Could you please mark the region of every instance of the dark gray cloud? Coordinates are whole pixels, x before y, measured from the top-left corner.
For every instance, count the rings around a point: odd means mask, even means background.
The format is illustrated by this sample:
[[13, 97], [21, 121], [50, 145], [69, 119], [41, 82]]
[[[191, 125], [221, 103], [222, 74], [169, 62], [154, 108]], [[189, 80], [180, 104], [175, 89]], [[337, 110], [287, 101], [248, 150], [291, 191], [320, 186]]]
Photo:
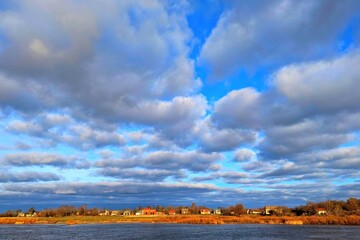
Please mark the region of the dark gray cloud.
[[19, 173], [11, 172], [3, 172], [5, 173], [0, 173], [0, 182], [2, 183], [17, 182], [31, 182], [50, 181], [56, 181], [60, 180], [60, 176], [57, 175], [53, 173], [47, 172], [17, 172]]
[[[125, 181], [121, 182], [109, 182], [89, 183], [79, 182], [55, 183], [34, 183], [30, 184], [24, 183], [19, 184], [15, 183], [9, 183], [1, 185], [0, 203], [8, 203], [16, 199], [17, 207], [23, 206], [29, 208], [29, 203], [40, 203], [40, 209], [53, 203], [56, 207], [65, 203], [80, 205], [86, 203], [98, 206], [119, 206], [117, 205], [135, 207], [141, 205], [148, 204], [153, 205], [159, 203], [163, 204], [182, 205], [186, 204], [190, 205], [193, 202], [214, 207], [232, 205], [240, 201], [247, 207], [257, 207], [271, 204], [293, 206], [310, 201], [318, 201], [330, 199], [343, 199], [353, 196], [357, 196], [359, 188], [357, 183], [349, 184], [338, 187], [328, 182], [288, 184], [274, 184], [265, 190], [248, 190], [224, 188], [217, 187], [211, 184], [177, 183], [142, 183]], [[51, 202], [44, 202], [45, 195], [47, 199], [51, 199]]]
[[291, 157], [298, 153], [334, 148], [351, 140], [352, 140], [352, 135], [346, 132], [342, 133], [337, 133], [332, 131], [331, 126], [329, 126], [324, 122], [307, 121], [289, 126], [275, 127], [271, 128], [266, 131], [266, 138], [259, 146], [262, 156], [269, 159], [276, 158], [282, 158]]
[[49, 109], [55, 106], [53, 97], [51, 93], [44, 89], [37, 83], [29, 83], [29, 81], [25, 80], [22, 81], [18, 79], [9, 77], [10, 76], [4, 75], [0, 70], [0, 84], [2, 87], [0, 90], [0, 108], [5, 110], [8, 108], [12, 109], [16, 109], [22, 112], [33, 112], [39, 109]]
[[67, 115], [57, 114], [44, 114], [31, 119], [22, 121], [18, 120], [11, 121], [8, 125], [7, 130], [16, 134], [26, 135], [46, 140], [54, 144], [61, 144], [59, 143], [67, 144], [74, 147], [85, 149], [109, 146], [119, 146], [124, 145], [126, 141], [124, 137], [113, 129], [96, 129], [89, 124], [85, 124], [77, 123]]
[[[115, 1], [108, 1], [100, 6], [93, 1], [86, 4], [57, 1], [51, 3], [35, 1], [31, 4], [18, 1], [16, 10], [7, 8], [0, 17], [0, 33], [7, 37], [8, 44], [1, 50], [0, 71], [0, 84], [4, 86], [1, 90], [0, 105], [21, 111], [44, 110], [50, 108], [57, 110], [66, 107], [75, 118], [87, 119], [92, 118], [108, 122], [126, 122], [155, 125], [167, 124], [181, 130], [199, 116], [204, 110], [200, 107], [199, 96], [190, 97], [201, 85], [201, 81], [195, 78], [193, 61], [187, 57], [189, 48], [188, 44], [191, 34], [184, 17], [185, 12], [179, 10], [176, 15], [172, 14], [170, 6], [163, 2], [155, 2], [150, 5], [144, 2], [119, 3]], [[148, 16], [146, 21], [141, 17], [144, 13]], [[179, 119], [188, 119], [180, 122]], [[199, 106], [194, 109], [194, 104]]]
[[221, 179], [223, 181], [227, 183], [234, 184], [235, 182], [235, 184], [242, 180], [249, 178], [249, 176], [248, 174], [243, 172], [229, 171], [225, 171], [221, 172], [216, 172], [206, 176], [193, 177], [193, 181], [212, 181]]
[[203, 121], [199, 122], [195, 128], [194, 132], [194, 138], [198, 140], [199, 147], [206, 152], [217, 152], [234, 150], [235, 149], [242, 145], [251, 144], [256, 141], [257, 135], [255, 131], [238, 129], [228, 128], [219, 128], [211, 122], [211, 118], [208, 118]]
[[[30, 203], [38, 204], [40, 209], [52, 204], [57, 207], [60, 205], [67, 203], [80, 206], [85, 203], [98, 207], [106, 207], [119, 208], [119, 204], [122, 206], [134, 207], [159, 204], [168, 205], [182, 205], [186, 204], [190, 205], [193, 201], [194, 203], [210, 205], [215, 207], [219, 206], [218, 198], [214, 199], [210, 196], [220, 195], [223, 189], [210, 184], [178, 183], [160, 183], [154, 182], [150, 183], [126, 181], [120, 182], [107, 182], [89, 183], [79, 182], [53, 183], [49, 184], [43, 183], [32, 183], [31, 185], [24, 183], [19, 184], [11, 183], [2, 185], [0, 195], [0, 203], [9, 203], [16, 199], [17, 204], [17, 208], [24, 206], [28, 208]], [[51, 200], [52, 201], [44, 201], [44, 198]], [[231, 192], [225, 189], [224, 192]]]
[[[344, 192], [349, 196], [359, 196], [360, 192], [360, 182], [358, 181], [353, 183], [340, 185], [336, 189], [339, 193]], [[340, 194], [339, 194], [340, 196], [342, 195]]]
[[304, 174], [306, 174], [313, 173], [313, 169], [305, 166], [301, 166], [297, 165], [292, 162], [287, 162], [283, 164], [282, 165], [282, 166], [272, 171], [261, 175], [259, 178], [276, 178], [290, 176], [300, 176]]
[[333, 56], [337, 53], [340, 43], [337, 36], [344, 31], [347, 23], [359, 14], [360, 4], [355, 0], [330, 2], [325, 0], [317, 1], [297, 1], [276, 0], [267, 2], [255, 1], [234, 2], [234, 7], [224, 13], [203, 46], [199, 59], [201, 63], [207, 65], [212, 72], [212, 79], [223, 79], [228, 75], [235, 72], [240, 68], [254, 69], [261, 66], [277, 66], [289, 62], [319, 59], [324, 57]]
[[101, 175], [115, 178], [120, 179], [130, 179], [138, 181], [151, 181], [160, 182], [166, 179], [167, 178], [179, 179], [184, 178], [187, 176], [184, 171], [179, 170], [175, 170], [171, 171], [172, 170], [154, 169], [127, 169], [112, 167], [108, 168], [104, 168], [100, 169], [97, 173]]
[[217, 153], [205, 153], [193, 151], [182, 152], [160, 151], [156, 152], [151, 152], [145, 155], [141, 156], [136, 156], [125, 159], [118, 160], [108, 159], [97, 161], [95, 165], [100, 168], [107, 168], [111, 167], [122, 168], [134, 168], [139, 166], [150, 169], [157, 169], [175, 171], [183, 169], [195, 172], [202, 172], [216, 170], [220, 167], [216, 163], [223, 159], [224, 155]]
[[[274, 161], [271, 168], [265, 169], [262, 172], [257, 178], [262, 179], [278, 179], [282, 181], [303, 180], [307, 181], [311, 180], [320, 181], [336, 181], [340, 182], [344, 179], [358, 179], [358, 170], [360, 166], [360, 153], [358, 145], [352, 147], [343, 147], [311, 152], [305, 152], [297, 155], [291, 159], [291, 161], [284, 160]], [[315, 173], [314, 169], [318, 170]]]
[[119, 146], [124, 145], [126, 141], [123, 136], [115, 132], [104, 131], [93, 129], [87, 126], [81, 125], [70, 126], [68, 134], [67, 132], [60, 136], [55, 136], [53, 141], [66, 143], [70, 145], [70, 146], [74, 146], [85, 149], [94, 148], [98, 148], [106, 146]]
[[246, 88], [230, 92], [214, 104], [214, 111], [211, 117], [212, 121], [221, 128], [250, 129], [261, 132], [263, 136], [256, 147], [260, 151], [258, 155], [265, 160], [296, 158], [297, 154], [335, 148], [341, 145], [355, 140], [356, 136], [353, 131], [359, 131], [359, 111], [357, 102], [359, 102], [356, 86], [360, 84], [359, 70], [354, 65], [358, 65], [359, 51], [355, 50], [337, 58], [328, 60], [287, 66], [274, 73], [271, 81], [269, 90], [261, 93], [251, 88]]
[[299, 155], [295, 160], [298, 162], [304, 161], [305, 162], [311, 162], [317, 165], [318, 167], [322, 167], [328, 169], [346, 169], [349, 175], [352, 171], [356, 171], [360, 166], [360, 150], [359, 146], [353, 146], [351, 147], [343, 147], [326, 150], [310, 153], [304, 153]]
[[63, 167], [68, 166], [72, 164], [74, 164], [77, 159], [71, 156], [63, 156], [58, 154], [52, 153], [29, 152], [25, 152], [27, 153], [17, 153], [7, 154], [1, 157], [0, 160], [3, 166], [4, 165], [15, 166], [19, 167], [32, 166], [48, 166]]
[[241, 165], [241, 168], [246, 171], [253, 172], [257, 172], [261, 173], [265, 172], [272, 171], [276, 168], [276, 164], [272, 163], [274, 162], [265, 161], [256, 160], [252, 161], [246, 162], [245, 163]]
[[153, 195], [157, 193], [162, 195], [162, 196], [170, 192], [174, 193], [177, 192], [180, 194], [187, 194], [196, 193], [200, 195], [205, 192], [215, 191], [221, 189], [211, 184], [176, 183], [139, 183], [128, 181], [121, 182], [102, 182], [91, 184], [93, 183], [75, 182], [48, 184], [44, 183], [37, 183], [35, 187], [29, 187], [29, 185], [23, 184], [4, 184], [3, 189], [14, 192], [37, 193], [67, 195], [74, 195], [76, 194], [84, 196], [98, 195], [101, 194], [117, 196], [117, 197], [128, 194], [144, 194]]
[[221, 127], [237, 128], [250, 129], [254, 128], [259, 127], [259, 111], [258, 107], [261, 106], [261, 94], [252, 88], [245, 88], [238, 90], [234, 90], [229, 93], [215, 103], [213, 116], [212, 114], [213, 121]]

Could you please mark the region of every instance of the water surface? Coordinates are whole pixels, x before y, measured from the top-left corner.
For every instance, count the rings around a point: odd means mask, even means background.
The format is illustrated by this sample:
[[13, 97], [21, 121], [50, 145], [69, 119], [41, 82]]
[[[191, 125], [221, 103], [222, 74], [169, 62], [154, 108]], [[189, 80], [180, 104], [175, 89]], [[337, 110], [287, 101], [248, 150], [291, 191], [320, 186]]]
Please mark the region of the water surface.
[[74, 225], [70, 226], [64, 225], [0, 225], [0, 239], [23, 240], [21, 239], [34, 240], [43, 240], [94, 239], [104, 239], [108, 240], [115, 239], [137, 239], [148, 240], [170, 239], [172, 240], [185, 239], [191, 240], [196, 239], [204, 239], [209, 240], [220, 239], [224, 240], [233, 239], [241, 239], [248, 240], [265, 239], [270, 240], [279, 239], [283, 240], [306, 239], [353, 239], [360, 240], [360, 226], [321, 226], [295, 225], [242, 225], [238, 224], [220, 225], [203, 225], [181, 224], [97, 224], [91, 225]]

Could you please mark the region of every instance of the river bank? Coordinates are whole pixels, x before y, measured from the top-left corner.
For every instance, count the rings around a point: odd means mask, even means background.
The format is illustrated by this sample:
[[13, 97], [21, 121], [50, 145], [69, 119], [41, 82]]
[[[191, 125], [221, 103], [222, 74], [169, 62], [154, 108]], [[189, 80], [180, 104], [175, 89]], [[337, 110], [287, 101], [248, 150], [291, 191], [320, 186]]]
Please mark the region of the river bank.
[[0, 224], [66, 224], [70, 225], [77, 224], [98, 224], [121, 223], [162, 223], [185, 224], [294, 224], [299, 225], [303, 224], [308, 225], [360, 225], [360, 216], [347, 216], [343, 217], [335, 216], [301, 216], [297, 217], [291, 216], [232, 216], [202, 215], [176, 215], [174, 216], [79, 216], [57, 217], [4, 217], [0, 218]]

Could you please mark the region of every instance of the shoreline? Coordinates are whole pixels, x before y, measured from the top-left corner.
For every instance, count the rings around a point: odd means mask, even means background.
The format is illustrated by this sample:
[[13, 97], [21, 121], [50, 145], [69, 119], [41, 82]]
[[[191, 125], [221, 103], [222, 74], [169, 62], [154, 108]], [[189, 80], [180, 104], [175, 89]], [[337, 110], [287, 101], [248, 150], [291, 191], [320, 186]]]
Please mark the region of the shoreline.
[[360, 216], [354, 215], [341, 217], [332, 215], [326, 216], [250, 216], [246, 215], [238, 216], [199, 215], [176, 215], [172, 216], [79, 216], [57, 217], [0, 217], [0, 224], [16, 225], [39, 224], [56, 224], [72, 225], [91, 224], [123, 224], [137, 223], [160, 224], [274, 224], [297, 225], [347, 225], [360, 226]]

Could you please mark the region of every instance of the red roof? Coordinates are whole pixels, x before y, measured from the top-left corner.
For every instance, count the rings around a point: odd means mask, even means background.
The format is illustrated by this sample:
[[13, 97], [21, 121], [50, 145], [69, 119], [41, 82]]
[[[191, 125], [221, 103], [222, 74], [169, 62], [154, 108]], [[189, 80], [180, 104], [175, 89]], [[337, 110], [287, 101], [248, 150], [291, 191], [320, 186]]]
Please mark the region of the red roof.
[[144, 214], [152, 213], [156, 213], [156, 209], [154, 209], [146, 208], [142, 210]]

